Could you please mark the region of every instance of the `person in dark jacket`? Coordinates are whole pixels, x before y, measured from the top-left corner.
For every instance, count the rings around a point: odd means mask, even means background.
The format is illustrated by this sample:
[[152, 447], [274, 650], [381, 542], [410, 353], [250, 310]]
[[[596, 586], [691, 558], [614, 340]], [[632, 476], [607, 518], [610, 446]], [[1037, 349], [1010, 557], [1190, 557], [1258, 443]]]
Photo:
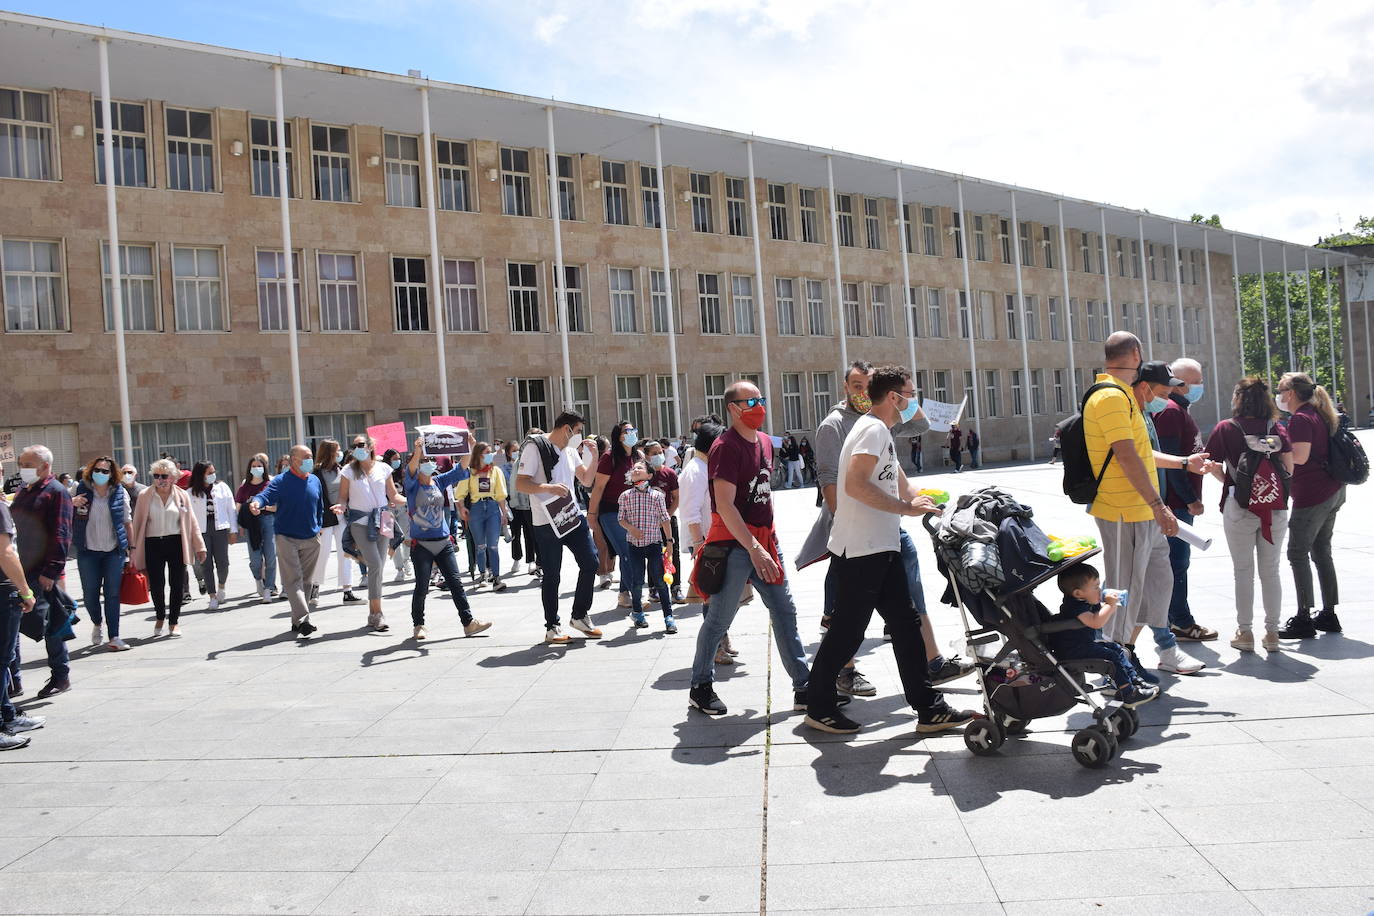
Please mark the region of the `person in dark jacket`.
[[85, 607], [93, 625], [91, 643], [95, 647], [105, 646], [112, 651], [124, 651], [130, 647], [120, 638], [120, 587], [129, 547], [126, 526], [131, 518], [125, 487], [116, 482], [116, 464], [110, 456], [101, 456], [88, 463], [82, 472], [73, 497], [74, 519], [72, 547], [77, 557]]
[[[39, 699], [71, 689], [69, 657], [65, 641], [69, 618], [59, 594], [58, 583], [63, 577], [71, 546], [73, 511], [71, 496], [52, 474], [52, 453], [46, 446], [36, 444], [25, 448], [18, 458], [22, 485], [15, 495], [11, 508], [17, 531], [19, 552], [27, 583], [35, 596], [34, 612], [47, 622], [44, 632], [51, 678], [36, 695]], [[20, 662], [17, 650], [14, 663]]]

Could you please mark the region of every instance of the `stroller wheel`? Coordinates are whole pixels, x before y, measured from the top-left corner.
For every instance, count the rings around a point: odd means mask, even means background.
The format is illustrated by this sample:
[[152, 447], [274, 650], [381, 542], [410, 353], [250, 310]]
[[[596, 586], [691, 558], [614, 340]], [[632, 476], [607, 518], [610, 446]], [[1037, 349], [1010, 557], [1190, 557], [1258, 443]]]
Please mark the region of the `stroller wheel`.
[[964, 730], [964, 742], [971, 752], [978, 756], [984, 756], [995, 752], [1004, 744], [1005, 736], [1002, 729], [991, 719], [975, 719]]
[[1138, 715], [1133, 709], [1122, 707], [1112, 712], [1108, 719], [1119, 742], [1130, 738], [1138, 731], [1139, 725]]
[[1092, 726], [1081, 730], [1075, 734], [1071, 746], [1073, 756], [1080, 765], [1091, 768], [1104, 767], [1115, 754], [1118, 748], [1116, 740], [1102, 728], [1097, 726]]

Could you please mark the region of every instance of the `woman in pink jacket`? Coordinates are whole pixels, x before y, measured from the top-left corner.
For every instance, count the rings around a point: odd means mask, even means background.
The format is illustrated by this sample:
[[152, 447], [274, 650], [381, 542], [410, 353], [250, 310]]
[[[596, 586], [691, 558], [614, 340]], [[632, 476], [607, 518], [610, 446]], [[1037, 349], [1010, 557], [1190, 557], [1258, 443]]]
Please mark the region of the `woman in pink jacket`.
[[[179, 636], [178, 622], [185, 588], [186, 565], [201, 562], [206, 558], [206, 547], [188, 493], [175, 485], [179, 473], [173, 461], [162, 459], [152, 465], [152, 485], [135, 507], [130, 542], [131, 562], [135, 569], [147, 572], [156, 618], [154, 638], [161, 636], [164, 620], [169, 624], [169, 636]], [[165, 589], [169, 586], [171, 596], [169, 609]]]

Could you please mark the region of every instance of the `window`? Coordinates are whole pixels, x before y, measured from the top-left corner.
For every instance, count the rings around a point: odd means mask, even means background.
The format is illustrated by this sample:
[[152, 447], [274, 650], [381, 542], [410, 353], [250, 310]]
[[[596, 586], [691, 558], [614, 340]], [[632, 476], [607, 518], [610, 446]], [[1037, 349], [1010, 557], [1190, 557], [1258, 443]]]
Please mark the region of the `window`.
[[615, 376], [616, 392], [617, 416], [620, 420], [632, 423], [637, 429], [644, 430], [643, 378], [638, 376]]
[[1148, 265], [1148, 274], [1150, 280], [1156, 280], [1155, 248], [1153, 243], [1147, 243]]
[[873, 330], [874, 336], [885, 337], [894, 337], [895, 335], [889, 300], [889, 287], [885, 284], [872, 284], [870, 288], [871, 301], [873, 316]]
[[842, 301], [845, 331], [846, 335], [852, 337], [864, 336], [864, 325], [862, 317], [860, 294], [860, 284], [848, 282], [842, 285], [843, 292]]
[[[451, 407], [448, 415], [465, 417], [470, 431], [476, 441], [491, 441], [490, 410], [485, 407]], [[420, 410], [400, 410], [400, 421], [405, 424], [409, 431], [420, 425], [429, 424], [434, 416], [442, 415], [438, 406], [430, 409]]]
[[775, 297], [777, 312], [778, 334], [783, 335], [795, 335], [799, 334], [797, 319], [795, 292], [796, 280], [788, 278], [775, 278]]
[[467, 212], [473, 209], [471, 197], [471, 175], [468, 143], [451, 140], [436, 140], [436, 167], [438, 183], [438, 209]]
[[[585, 304], [584, 287], [582, 281], [584, 273], [581, 267], [564, 264], [564, 281], [562, 288], [566, 305], [566, 328], [569, 333], [586, 333], [590, 331], [588, 316]], [[555, 305], [557, 300], [558, 287], [555, 287]], [[555, 279], [557, 275], [555, 266], [554, 271]]]
[[1025, 394], [1023, 382], [1023, 373], [1021, 369], [1011, 369], [1010, 374], [1011, 381], [1010, 385], [1012, 398], [1011, 416], [1017, 417], [1025, 415]]
[[0, 178], [51, 180], [55, 178], [53, 164], [51, 97], [46, 93], [0, 88]]
[[1172, 343], [1177, 343], [1177, 330], [1175, 322], [1175, 310], [1171, 308], [1166, 304], [1162, 304], [1162, 308], [1165, 312], [1166, 322], [1166, 330], [1167, 342]]
[[1153, 339], [1155, 343], [1165, 343], [1164, 330], [1164, 323], [1163, 316], [1158, 312], [1153, 312], [1151, 317], [1153, 322]]
[[735, 333], [739, 335], [752, 335], [757, 333], [754, 308], [753, 276], [736, 274], [731, 277], [732, 304], [734, 315]]
[[951, 229], [952, 235], [954, 239], [956, 259], [963, 259], [964, 255], [964, 238], [963, 221], [960, 213], [951, 211], [953, 223]]
[[941, 252], [939, 229], [936, 208], [932, 207], [922, 207], [921, 211], [924, 254], [928, 256], [939, 257]]
[[625, 163], [603, 160], [601, 164], [601, 175], [606, 223], [617, 225], [630, 225], [629, 202], [629, 193]]
[[176, 326], [178, 331], [208, 331], [225, 330], [222, 288], [221, 253], [219, 248], [172, 246], [172, 265]]
[[804, 428], [805, 424], [803, 412], [803, 400], [801, 374], [784, 372], [781, 377], [783, 400], [783, 422], [785, 430], [800, 430]]
[[832, 381], [833, 375], [829, 372], [812, 372], [811, 376], [813, 411], [818, 424], [828, 415], [835, 404]]
[[1076, 341], [1084, 339], [1082, 333], [1081, 325], [1082, 319], [1082, 307], [1079, 299], [1074, 298], [1070, 298], [1069, 303], [1068, 324], [1071, 340]]
[[[1124, 329], [1132, 329], [1132, 318], [1131, 303], [1121, 303], [1121, 314], [1122, 318], [1121, 327]], [[1143, 338], [1143, 330], [1142, 335]]]
[[1005, 295], [1005, 316], [1008, 340], [1020, 339], [1020, 323], [1018, 319], [1018, 312], [1015, 294], [1009, 293]]
[[112, 129], [105, 131], [102, 104], [97, 100], [94, 104], [96, 179], [97, 184], [105, 184], [105, 163], [103, 146], [108, 132], [114, 145], [113, 156], [116, 187], [150, 187], [147, 151], [147, 129], [144, 104], [111, 101]]
[[726, 200], [727, 230], [731, 236], [745, 237], [750, 235], [748, 213], [746, 208], [747, 202], [745, 187], [746, 182], [742, 179], [736, 178], [725, 178]]
[[502, 147], [500, 151], [500, 159], [504, 214], [515, 216], [533, 216], [532, 191], [528, 150]]
[[807, 279], [805, 283], [807, 301], [808, 333], [813, 336], [828, 336], [830, 332], [828, 326], [828, 311], [825, 298], [826, 285], [823, 281]]
[[[697, 273], [697, 282], [700, 316], [700, 328], [702, 334], [725, 334], [720, 297], [720, 276], [716, 274]], [[717, 415], [724, 417], [723, 413]]]
[[[557, 162], [558, 214], [562, 220], [577, 220], [577, 203], [575, 181], [574, 161], [572, 155], [558, 154]], [[546, 155], [546, 168], [548, 164]]]
[[811, 243], [820, 243], [818, 211], [816, 200], [816, 193], [814, 189], [800, 188], [799, 193], [799, 205], [801, 229], [801, 241]]
[[774, 240], [789, 240], [789, 228], [787, 202], [787, 185], [770, 183], [767, 187], [767, 205], [770, 228], [770, 237]]
[[999, 378], [1000, 370], [989, 369], [983, 370], [984, 378], [984, 395], [983, 399], [984, 417], [996, 417], [1000, 415], [999, 394], [1000, 389]]
[[911, 337], [920, 337], [920, 331], [921, 294], [919, 287], [908, 287], [906, 291], [906, 305], [907, 327], [908, 332]]
[[635, 292], [634, 271], [628, 268], [609, 268], [609, 282], [613, 333], [639, 333], [638, 314]]
[[973, 370], [963, 370], [963, 395], [966, 413], [970, 420], [975, 420], [978, 415], [978, 406], [976, 402], [976, 395], [975, 376]]
[[[989, 260], [986, 244], [986, 235], [983, 215], [973, 215], [974, 243], [974, 260], [985, 261]], [[1003, 219], [1000, 223], [1002, 231], [1000, 236], [1004, 261], [1010, 264], [1010, 249], [1006, 233], [1007, 229], [1007, 222]]]
[[1162, 246], [1163, 256], [1163, 279], [1168, 282], [1173, 282], [1175, 257], [1173, 247], [1166, 245]]
[[943, 291], [936, 288], [926, 288], [927, 314], [927, 328], [928, 336], [934, 338], [945, 338], [944, 308], [943, 303]]
[[1086, 305], [1086, 319], [1087, 339], [1090, 341], [1096, 341], [1100, 339], [1097, 312], [1097, 302], [1094, 300], [1087, 300]]
[[[335, 414], [308, 414], [304, 416], [306, 426], [304, 443], [314, 450], [323, 439], [331, 438], [341, 442], [347, 442], [354, 437], [365, 433], [370, 421], [367, 413], [339, 413]], [[266, 420], [267, 453], [274, 464], [277, 456], [285, 455], [298, 439], [293, 429], [293, 418], [289, 416], [268, 416]]]
[[914, 244], [914, 228], [911, 221], [911, 205], [903, 203], [901, 209], [902, 236], [904, 248], [903, 251], [908, 254], [917, 253]]
[[[122, 244], [119, 246], [124, 330], [129, 331], [160, 331], [160, 311], [157, 298], [157, 275], [155, 254], [152, 245]], [[114, 330], [113, 289], [108, 243], [102, 242], [100, 247], [102, 271], [102, 287], [106, 330]]]
[[1035, 262], [1030, 223], [1024, 221], [1019, 223], [1018, 232], [1022, 267], [1035, 267]]
[[656, 375], [655, 380], [655, 388], [658, 411], [658, 431], [661, 435], [670, 437], [679, 432], [679, 422], [676, 408], [677, 396], [685, 387], [685, 378], [679, 378], [678, 383], [678, 392], [673, 391], [673, 378], [669, 375]]
[[[259, 250], [256, 254], [257, 295], [260, 318], [260, 331], [282, 331], [289, 329], [288, 296], [286, 285], [286, 265], [281, 251]], [[293, 277], [292, 292], [294, 296], [297, 329], [301, 331], [307, 330], [301, 286], [300, 256], [298, 251], [293, 251], [291, 262]]]
[[945, 370], [938, 370], [934, 372], [934, 399], [942, 402], [949, 403], [949, 373]]
[[[507, 266], [507, 276], [511, 331], [520, 332], [542, 332], [536, 264], [531, 263], [521, 263], [509, 262]], [[526, 424], [524, 428], [534, 425], [547, 430], [547, 424]]]
[[1053, 269], [1055, 266], [1054, 248], [1052, 238], [1051, 227], [1047, 225], [1042, 227], [1042, 236], [1041, 245], [1043, 266], [1048, 269]]
[[660, 228], [662, 224], [658, 196], [658, 174], [656, 168], [648, 166], [640, 166], [640, 180], [643, 214], [643, 225], [647, 228]]
[[883, 248], [881, 235], [880, 200], [868, 198], [864, 200], [866, 245], [870, 249], [879, 249]]
[[1066, 414], [1065, 388], [1064, 386], [1065, 376], [1065, 369], [1055, 369], [1053, 372], [1053, 383], [1055, 410], [1056, 416], [1062, 416]]
[[320, 329], [326, 331], [363, 331], [360, 301], [360, 286], [357, 271], [357, 257], [352, 254], [318, 252], [317, 257], [317, 266], [320, 312]]
[[550, 418], [548, 404], [548, 384], [545, 378], [518, 378], [516, 383], [518, 411], [521, 431], [536, 428], [550, 430]]
[[[220, 477], [233, 485], [237, 483], [238, 467], [234, 464], [233, 445], [230, 434], [230, 421], [226, 419], [188, 420], [141, 422], [131, 424], [131, 438], [134, 450], [132, 461], [136, 468], [146, 469], [163, 454], [169, 454], [179, 462], [182, 467], [190, 467], [195, 462], [206, 459], [215, 465]], [[111, 424], [113, 442], [122, 442], [122, 424], [116, 421]], [[271, 454], [283, 454], [290, 446], [291, 436], [283, 436], [285, 444], [280, 451]]]
[[1139, 279], [1141, 275], [1140, 244], [1138, 240], [1131, 240], [1131, 268], [1133, 278]]
[[589, 377], [573, 377], [571, 381], [572, 395], [571, 409], [584, 418], [587, 429], [596, 429], [593, 392], [593, 380]]
[[957, 290], [959, 329], [959, 336], [964, 339], [968, 339], [972, 335], [971, 318], [969, 304], [965, 290]]
[[392, 261], [395, 331], [430, 331], [426, 259], [419, 257], [393, 257]]
[[1032, 410], [1035, 415], [1045, 415], [1044, 384], [1044, 369], [1031, 369], [1031, 398]]
[[1199, 250], [1190, 250], [1189, 254], [1189, 258], [1191, 265], [1191, 285], [1200, 285], [1204, 276], [1204, 272], [1200, 263], [1201, 259]]
[[1143, 303], [1136, 303], [1135, 308], [1137, 333], [1143, 340], [1148, 332], [1146, 317], [1146, 311]]
[[[255, 196], [274, 197], [279, 196], [280, 192], [277, 143], [278, 139], [275, 119], [264, 117], [250, 117], [250, 143], [251, 193]], [[286, 160], [289, 191], [294, 197], [295, 186], [292, 123], [285, 121]]]
[[1124, 250], [1124, 243], [1121, 238], [1117, 238], [1115, 242], [1115, 256], [1117, 272], [1118, 277], [1127, 277], [1127, 271], [1126, 260]]
[[445, 327], [447, 332], [482, 332], [484, 328], [478, 281], [478, 261], [467, 259], [443, 259], [443, 297], [445, 313]]
[[312, 168], [314, 195], [318, 201], [352, 202], [350, 132], [348, 128], [323, 125], [311, 125]]
[[1063, 322], [1061, 315], [1061, 299], [1057, 297], [1049, 297], [1048, 306], [1050, 339], [1060, 341], [1065, 339], [1064, 335]]
[[663, 270], [649, 269], [649, 277], [653, 333], [664, 334], [669, 333], [669, 306], [671, 300], [672, 312], [672, 326], [675, 333], [682, 334], [683, 330], [681, 303], [681, 297], [674, 292], [666, 281]]
[[705, 233], [714, 232], [713, 212], [711, 190], [711, 175], [702, 173], [690, 173], [690, 192], [694, 231]]
[[387, 206], [410, 207], [421, 207], [419, 137], [389, 133], [384, 133], [384, 167], [386, 202]]
[[853, 206], [853, 199], [851, 195], [845, 194], [838, 194], [836, 198], [837, 219], [839, 243], [843, 246], [854, 247]]
[[1024, 326], [1027, 340], [1038, 340], [1041, 336], [1038, 303], [1038, 296], [1023, 296], [1022, 301], [1024, 313]]
[[725, 375], [705, 375], [704, 382], [706, 413], [723, 418], [727, 416], [724, 404], [724, 393], [727, 386]]
[[0, 269], [3, 273], [4, 298], [6, 309], [6, 329], [11, 331], [22, 330], [53, 331], [66, 330], [65, 301], [61, 250], [59, 242], [16, 239], [5, 239], [0, 250]]

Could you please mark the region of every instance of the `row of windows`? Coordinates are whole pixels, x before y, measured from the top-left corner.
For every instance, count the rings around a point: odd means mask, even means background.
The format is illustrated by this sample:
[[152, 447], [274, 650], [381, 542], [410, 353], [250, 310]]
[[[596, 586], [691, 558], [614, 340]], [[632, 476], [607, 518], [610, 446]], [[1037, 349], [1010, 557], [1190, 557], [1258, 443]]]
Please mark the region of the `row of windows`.
[[[50, 93], [0, 88], [0, 177], [55, 180], [53, 110]], [[207, 192], [219, 190], [214, 112], [162, 106], [167, 188]], [[97, 183], [105, 183], [104, 145], [112, 144], [116, 185], [127, 187], [154, 187], [148, 111], [151, 103], [114, 101], [108, 131], [99, 101], [93, 102]], [[601, 159], [592, 187], [600, 189], [606, 224], [660, 228], [657, 170], [650, 166]], [[746, 179], [690, 171], [684, 202], [689, 204], [694, 232], [752, 235]], [[358, 199], [354, 171], [354, 128], [309, 122], [309, 193], [318, 201], [352, 202]], [[766, 219], [771, 240], [824, 243], [819, 189], [769, 182], [766, 187]], [[385, 202], [392, 207], [423, 207], [421, 136], [382, 132]], [[835, 194], [835, 229], [841, 246], [886, 250], [889, 200], [844, 193]], [[470, 144], [464, 140], [435, 140], [436, 207], [452, 211], [478, 210]], [[487, 171], [488, 180], [499, 181], [503, 214], [534, 217], [538, 196], [531, 149], [501, 147], [498, 167]], [[906, 252], [942, 257], [944, 235], [953, 237], [953, 257], [963, 258], [960, 214], [952, 212], [953, 226], [943, 227], [940, 207], [903, 204], [901, 221]], [[251, 194], [272, 197], [281, 193], [275, 118], [248, 115]], [[1141, 278], [1142, 262], [1138, 241], [1114, 238], [1114, 254], [1105, 253], [1092, 233], [1078, 232], [1079, 258], [1068, 266], [1090, 273], [1103, 273], [1105, 256], [1114, 260], [1116, 276]], [[1002, 264], [1013, 264], [1013, 231], [1008, 219], [972, 214], [970, 238], [974, 260], [991, 261], [996, 246]], [[1147, 243], [1143, 267], [1151, 280], [1173, 281], [1175, 269], [1192, 286], [1202, 283], [1201, 251], [1189, 250], [1185, 259], [1176, 258], [1172, 247]], [[1018, 223], [1020, 265], [1056, 269], [1060, 260], [1054, 227]], [[580, 155], [559, 154], [557, 165], [558, 207], [563, 219], [580, 220], [582, 179]], [[295, 122], [285, 122], [287, 184], [292, 197], [305, 194], [296, 173]]]

